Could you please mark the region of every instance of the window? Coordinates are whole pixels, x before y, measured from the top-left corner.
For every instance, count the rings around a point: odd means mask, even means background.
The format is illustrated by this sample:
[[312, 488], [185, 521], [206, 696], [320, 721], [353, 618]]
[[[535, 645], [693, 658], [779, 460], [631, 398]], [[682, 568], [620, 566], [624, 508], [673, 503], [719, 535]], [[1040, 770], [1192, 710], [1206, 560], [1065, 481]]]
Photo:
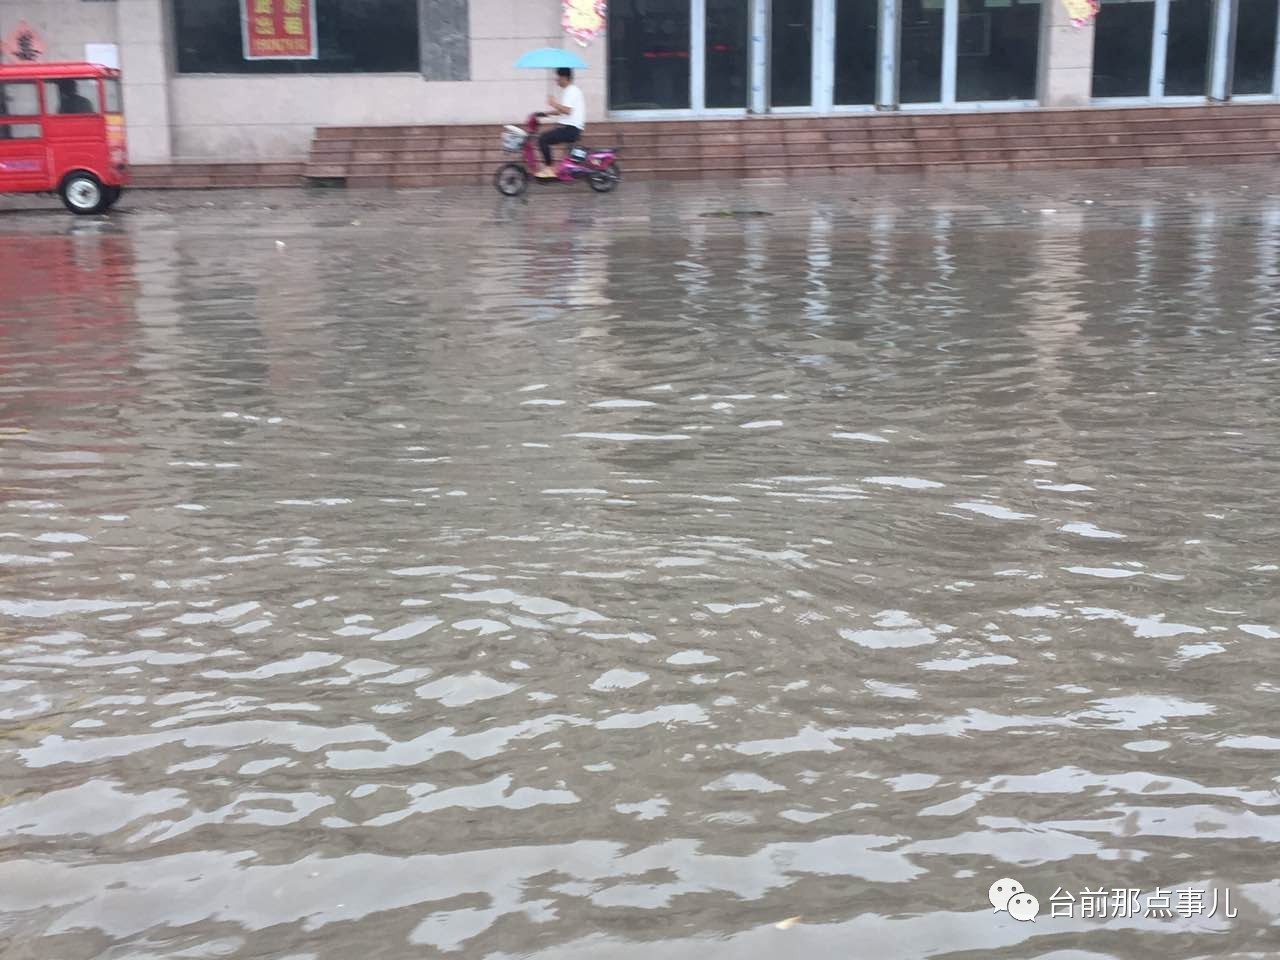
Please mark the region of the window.
[[668, 109], [688, 109], [690, 105], [690, 0], [613, 0], [608, 5], [609, 105], [611, 110]]
[[94, 79], [62, 79], [45, 82], [45, 97], [46, 113], [50, 115], [90, 115], [100, 113], [98, 80]]
[[27, 139], [41, 139], [41, 126], [37, 123], [11, 124], [0, 122], [0, 140]]
[[960, 0], [957, 60], [957, 100], [964, 101], [1034, 100], [1036, 96], [1037, 72], [1041, 4], [1036, 0]]
[[835, 19], [835, 42], [834, 103], [840, 105], [869, 105], [875, 102], [877, 77], [879, 0], [837, 0]]
[[303, 73], [420, 72], [418, 0], [316, 0], [317, 58], [313, 60], [244, 60], [241, 15], [242, 0], [174, 0], [177, 72], [181, 73]]
[[119, 80], [109, 79], [102, 81], [105, 92], [105, 101], [104, 112], [110, 114], [119, 114], [123, 112], [121, 87]]
[[745, 108], [747, 104], [749, 57], [748, 0], [706, 0], [705, 106], [709, 108]]
[[1207, 68], [1210, 39], [1213, 33], [1211, 0], [1170, 0], [1164, 90], [1165, 96], [1205, 96], [1208, 92]]
[[1278, 6], [1277, 0], [1238, 0], [1238, 16], [1232, 92], [1237, 95], [1262, 94], [1273, 93]]
[[813, 10], [812, 0], [771, 0], [769, 66], [770, 107], [797, 107], [810, 105], [812, 101]]
[[899, 98], [902, 103], [936, 103], [942, 100], [942, 67], [944, 4], [943, 0], [903, 0], [901, 34], [898, 62], [899, 76]]
[[40, 112], [37, 84], [33, 82], [9, 82], [0, 84], [0, 116], [13, 117], [25, 117], [38, 116]]
[[1143, 2], [1126, 2], [1122, 0], [1103, 0], [1095, 28], [1092, 95], [1097, 98], [1120, 97], [1144, 97], [1149, 96], [1155, 3], [1150, 0]]

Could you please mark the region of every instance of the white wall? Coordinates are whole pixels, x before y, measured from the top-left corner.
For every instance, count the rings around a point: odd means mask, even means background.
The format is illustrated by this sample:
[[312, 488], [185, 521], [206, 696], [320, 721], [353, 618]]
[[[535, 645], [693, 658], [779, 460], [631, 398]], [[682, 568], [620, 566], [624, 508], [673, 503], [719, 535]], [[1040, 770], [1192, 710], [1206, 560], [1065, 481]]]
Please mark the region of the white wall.
[[79, 0], [0, 0], [0, 35], [8, 33], [20, 18], [28, 21], [47, 42], [47, 59], [83, 59], [86, 42], [120, 42], [125, 82], [125, 103], [132, 161], [143, 163], [172, 159], [237, 160], [299, 159], [306, 156], [316, 126], [512, 122], [543, 104], [550, 87], [548, 71], [516, 71], [512, 65], [519, 54], [538, 46], [570, 47], [581, 54], [592, 67], [579, 78], [587, 98], [589, 119], [602, 117], [605, 106], [605, 42], [603, 36], [583, 50], [560, 30], [560, 0], [470, 0], [471, 81], [465, 82], [427, 82], [415, 74], [219, 75], [173, 75], [169, 48], [171, 39], [164, 0], [118, 0], [96, 3]]
[[186, 75], [173, 78], [171, 96], [174, 125], [174, 156], [210, 159], [288, 159], [305, 157], [317, 125], [338, 126], [513, 122], [543, 104], [550, 89], [548, 71], [516, 71], [512, 65], [521, 53], [539, 46], [569, 47], [580, 53], [591, 66], [579, 78], [588, 102], [588, 118], [602, 118], [605, 105], [605, 40], [601, 36], [587, 49], [580, 48], [559, 29], [560, 0], [470, 0], [471, 80], [466, 82], [427, 82], [417, 75], [394, 74], [254, 75]]
[[46, 60], [84, 60], [86, 43], [116, 43], [116, 3], [94, 3], [81, 0], [0, 0], [0, 38], [7, 38], [19, 21], [24, 20], [41, 36], [46, 46]]

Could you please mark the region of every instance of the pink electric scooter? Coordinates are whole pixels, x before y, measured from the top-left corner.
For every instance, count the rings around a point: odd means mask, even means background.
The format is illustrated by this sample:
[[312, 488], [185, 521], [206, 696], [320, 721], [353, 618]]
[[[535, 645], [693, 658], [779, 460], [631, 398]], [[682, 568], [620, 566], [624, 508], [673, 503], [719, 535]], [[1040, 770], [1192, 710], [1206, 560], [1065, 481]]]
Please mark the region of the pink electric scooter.
[[525, 193], [531, 180], [545, 184], [571, 183], [585, 178], [592, 189], [600, 193], [610, 193], [621, 181], [621, 169], [616, 157], [620, 148], [612, 147], [601, 150], [591, 150], [577, 146], [571, 148], [555, 167], [556, 177], [552, 179], [541, 179], [534, 177], [532, 172], [538, 168], [537, 132], [540, 120], [546, 113], [535, 113], [530, 115], [523, 127], [508, 125], [503, 129], [502, 144], [504, 151], [523, 154], [521, 162], [506, 163], [499, 168], [495, 176], [494, 183], [499, 192], [508, 197], [516, 197]]

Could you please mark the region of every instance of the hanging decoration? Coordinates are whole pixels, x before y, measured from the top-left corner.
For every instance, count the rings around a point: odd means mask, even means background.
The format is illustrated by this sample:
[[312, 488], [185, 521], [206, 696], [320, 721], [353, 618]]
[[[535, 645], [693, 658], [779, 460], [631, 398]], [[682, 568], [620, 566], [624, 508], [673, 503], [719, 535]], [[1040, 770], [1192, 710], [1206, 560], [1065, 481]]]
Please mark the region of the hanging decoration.
[[26, 62], [37, 62], [43, 59], [45, 52], [45, 45], [39, 34], [23, 20], [19, 20], [13, 31], [0, 44], [0, 60], [7, 58], [11, 62], [21, 63]]
[[1091, 22], [1098, 14], [1100, 7], [1100, 0], [1063, 0], [1063, 4], [1074, 26], [1080, 28]]
[[562, 27], [579, 45], [585, 46], [605, 29], [607, 6], [606, 0], [562, 0]]

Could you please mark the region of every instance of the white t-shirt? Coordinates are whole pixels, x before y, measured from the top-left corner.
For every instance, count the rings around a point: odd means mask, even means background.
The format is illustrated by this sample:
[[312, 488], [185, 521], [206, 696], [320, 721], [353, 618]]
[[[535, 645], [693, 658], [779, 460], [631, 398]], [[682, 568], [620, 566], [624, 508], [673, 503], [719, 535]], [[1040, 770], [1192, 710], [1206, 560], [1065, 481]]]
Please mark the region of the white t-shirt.
[[575, 84], [570, 84], [559, 92], [557, 100], [561, 105], [569, 109], [570, 113], [559, 115], [559, 124], [573, 126], [581, 130], [585, 130], [585, 98], [580, 88]]

